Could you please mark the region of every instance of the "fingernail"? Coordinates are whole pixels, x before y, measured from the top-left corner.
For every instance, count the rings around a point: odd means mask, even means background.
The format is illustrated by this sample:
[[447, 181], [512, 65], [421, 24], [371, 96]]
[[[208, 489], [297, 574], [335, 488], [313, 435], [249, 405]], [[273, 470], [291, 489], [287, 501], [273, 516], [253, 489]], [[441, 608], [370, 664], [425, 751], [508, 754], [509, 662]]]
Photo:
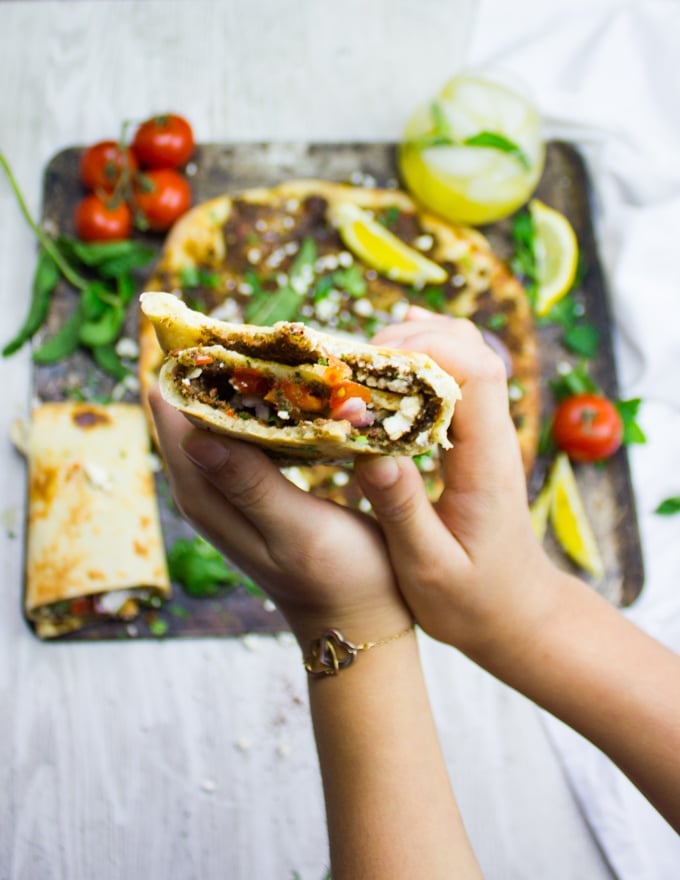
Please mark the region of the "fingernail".
[[221, 443], [205, 432], [197, 431], [192, 431], [180, 441], [180, 447], [187, 457], [198, 467], [207, 471], [216, 471], [225, 463], [229, 455], [229, 450]]
[[364, 459], [362, 466], [362, 472], [367, 482], [377, 489], [387, 489], [393, 486], [397, 482], [400, 473], [397, 461], [391, 457], [382, 456], [369, 459]]

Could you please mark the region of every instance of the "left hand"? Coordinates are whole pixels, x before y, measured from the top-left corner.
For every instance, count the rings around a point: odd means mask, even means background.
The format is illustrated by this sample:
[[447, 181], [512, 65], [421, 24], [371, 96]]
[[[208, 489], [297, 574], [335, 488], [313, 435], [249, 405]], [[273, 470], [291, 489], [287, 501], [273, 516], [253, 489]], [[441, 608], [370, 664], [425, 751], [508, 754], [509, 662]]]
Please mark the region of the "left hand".
[[156, 388], [150, 399], [170, 485], [177, 507], [192, 526], [269, 594], [304, 645], [327, 628], [337, 628], [352, 641], [380, 639], [408, 626], [411, 616], [396, 586], [381, 529], [371, 517], [305, 493], [284, 477], [278, 468], [258, 447], [191, 427], [185, 417], [163, 401]]

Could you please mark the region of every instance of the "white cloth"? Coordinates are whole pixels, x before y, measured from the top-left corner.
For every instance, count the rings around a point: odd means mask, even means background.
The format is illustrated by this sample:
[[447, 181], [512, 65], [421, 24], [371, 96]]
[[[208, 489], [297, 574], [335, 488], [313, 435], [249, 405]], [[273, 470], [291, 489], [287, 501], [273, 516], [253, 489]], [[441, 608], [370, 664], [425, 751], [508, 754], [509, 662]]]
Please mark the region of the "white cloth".
[[[680, 75], [677, 67], [680, 44], [680, 4], [674, 0], [586, 0], [554, 0], [549, 4], [518, 0], [510, 10], [504, 0], [483, 0], [480, 6], [469, 63], [507, 71], [527, 85], [541, 111], [548, 137], [560, 137], [580, 145], [586, 157], [594, 186], [598, 240], [611, 294], [618, 371], [623, 398], [642, 397], [640, 420], [648, 438], [648, 445], [630, 448], [630, 456], [647, 578], [640, 598], [626, 613], [638, 624], [680, 653], [680, 515], [664, 518], [653, 512], [663, 497], [680, 495], [680, 275], [678, 268], [680, 221]], [[680, 838], [608, 759], [571, 729], [545, 714], [546, 726], [575, 794], [619, 880], [676, 880], [680, 875]]]

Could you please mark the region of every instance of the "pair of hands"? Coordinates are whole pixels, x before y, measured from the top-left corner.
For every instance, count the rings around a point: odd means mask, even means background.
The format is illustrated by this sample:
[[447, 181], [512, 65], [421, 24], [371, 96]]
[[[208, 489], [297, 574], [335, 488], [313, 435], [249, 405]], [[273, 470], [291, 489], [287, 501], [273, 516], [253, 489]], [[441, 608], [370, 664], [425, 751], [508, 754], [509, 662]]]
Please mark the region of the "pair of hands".
[[442, 455], [444, 490], [437, 504], [429, 503], [417, 466], [408, 458], [366, 457], [354, 463], [357, 478], [376, 515], [376, 519], [310, 495], [289, 482], [263, 452], [253, 446], [188, 427], [185, 419], [154, 393], [151, 402], [172, 489], [179, 510], [197, 530], [270, 594], [303, 644], [333, 626], [355, 641], [383, 638], [403, 628], [412, 615], [427, 633], [474, 656], [510, 638], [520, 617], [524, 622], [544, 612], [550, 564], [531, 530], [525, 482], [515, 430], [509, 414], [505, 367], [471, 323], [412, 308], [403, 324], [387, 327], [374, 338], [375, 344], [426, 353], [457, 379], [463, 394], [452, 421], [453, 448]]

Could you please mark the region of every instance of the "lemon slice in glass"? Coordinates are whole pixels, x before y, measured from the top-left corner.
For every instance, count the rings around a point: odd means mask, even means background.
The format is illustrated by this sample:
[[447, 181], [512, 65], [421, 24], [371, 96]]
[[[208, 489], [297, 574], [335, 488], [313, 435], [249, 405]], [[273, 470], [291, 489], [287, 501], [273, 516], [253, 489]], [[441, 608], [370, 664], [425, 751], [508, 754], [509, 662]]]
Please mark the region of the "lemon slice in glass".
[[551, 496], [550, 520], [555, 536], [567, 555], [597, 581], [604, 577], [604, 564], [570, 463], [566, 454], [558, 453], [549, 477]]
[[350, 202], [341, 202], [333, 205], [329, 211], [329, 221], [337, 228], [344, 243], [353, 253], [367, 265], [390, 278], [401, 282], [419, 284], [431, 283], [438, 284], [445, 282], [448, 276], [443, 268], [407, 245], [385, 227], [376, 221], [370, 213]]
[[465, 72], [447, 83], [433, 101], [417, 110], [407, 124], [399, 155], [400, 170], [407, 188], [416, 200], [435, 213], [453, 222], [477, 225], [493, 222], [509, 215], [528, 200], [542, 173], [544, 162], [544, 145], [541, 137], [539, 116], [534, 106], [519, 93], [483, 74]]
[[577, 273], [579, 250], [576, 234], [565, 216], [537, 199], [533, 199], [529, 206], [534, 228], [534, 249], [536, 262], [537, 288], [535, 304], [535, 313], [540, 316], [545, 316], [555, 304], [567, 294], [572, 286]]

